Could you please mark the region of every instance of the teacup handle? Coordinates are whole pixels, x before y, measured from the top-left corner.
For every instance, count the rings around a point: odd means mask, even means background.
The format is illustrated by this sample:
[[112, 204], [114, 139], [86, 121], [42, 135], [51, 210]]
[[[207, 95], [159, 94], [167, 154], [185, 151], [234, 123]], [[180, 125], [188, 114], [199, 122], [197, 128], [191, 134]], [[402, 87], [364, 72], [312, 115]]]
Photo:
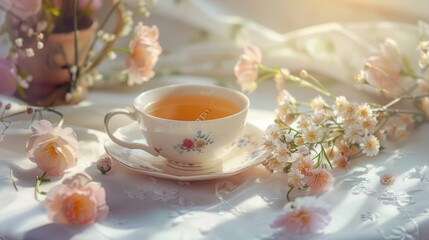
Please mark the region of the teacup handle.
[[110, 131], [109, 126], [109, 122], [112, 117], [116, 115], [124, 115], [128, 116], [131, 120], [137, 121], [137, 117], [135, 111], [130, 109], [122, 108], [117, 108], [111, 110], [105, 115], [104, 120], [105, 131], [111, 140], [117, 144], [127, 148], [134, 149], [140, 149], [145, 151], [155, 156], [158, 156], [159, 154], [156, 150], [151, 148], [149, 145], [140, 143], [131, 142], [127, 142], [118, 138]]

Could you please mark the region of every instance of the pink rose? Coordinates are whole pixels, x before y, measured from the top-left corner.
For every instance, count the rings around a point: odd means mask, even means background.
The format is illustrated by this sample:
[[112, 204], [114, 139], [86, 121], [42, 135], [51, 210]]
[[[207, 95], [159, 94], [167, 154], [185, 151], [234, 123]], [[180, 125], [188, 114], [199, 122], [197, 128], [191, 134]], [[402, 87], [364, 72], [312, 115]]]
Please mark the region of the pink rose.
[[42, 120], [32, 125], [32, 129], [33, 133], [27, 141], [26, 149], [30, 160], [36, 163], [39, 168], [49, 176], [59, 176], [63, 174], [65, 170], [75, 165], [76, 163], [79, 147], [75, 132], [70, 128], [64, 128], [56, 127], [54, 128], [50, 122], [46, 120]]
[[182, 143], [182, 147], [185, 149], [190, 149], [194, 148], [194, 141], [190, 139], [184, 139]]
[[386, 95], [392, 97], [396, 97], [402, 93], [401, 82], [401, 67], [402, 55], [395, 41], [391, 39], [387, 39], [381, 46], [379, 50], [371, 54], [366, 60], [366, 67], [367, 80], [369, 84], [382, 90], [385, 91]]
[[257, 85], [256, 81], [258, 77], [258, 67], [261, 62], [261, 53], [258, 47], [252, 45], [244, 48], [244, 53], [240, 57], [234, 68], [234, 72], [237, 79], [238, 84], [239, 84], [243, 91], [252, 92], [256, 89]]
[[18, 83], [17, 82], [17, 75], [15, 66], [10, 62], [4, 59], [0, 59], [0, 77], [1, 75], [0, 84], [0, 94], [9, 95], [10, 95], [14, 94], [17, 88]]
[[140, 23], [135, 27], [133, 37], [130, 42], [129, 47], [131, 54], [126, 62], [128, 77], [128, 85], [140, 84], [151, 79], [155, 75], [153, 69], [158, 60], [159, 56], [162, 52], [162, 49], [158, 41], [158, 28], [155, 26], [149, 27]]
[[302, 197], [300, 198], [296, 198], [295, 202], [291, 202], [285, 205], [284, 211], [270, 226], [273, 228], [280, 228], [283, 235], [293, 235], [316, 234], [320, 233], [329, 223], [331, 220], [330, 213], [328, 207], [321, 201], [314, 197]]
[[0, 0], [0, 7], [6, 10], [6, 11], [10, 11], [14, 16], [18, 17], [23, 20], [25, 20], [29, 17], [34, 15], [40, 11], [42, 4], [42, 0]]
[[52, 188], [48, 193], [45, 201], [45, 205], [48, 210], [49, 217], [56, 223], [79, 225], [90, 224], [103, 219], [107, 216], [109, 210], [105, 200], [106, 197], [104, 188], [100, 185], [92, 181], [91, 177], [83, 173], [78, 173], [72, 177], [64, 180], [63, 183]]

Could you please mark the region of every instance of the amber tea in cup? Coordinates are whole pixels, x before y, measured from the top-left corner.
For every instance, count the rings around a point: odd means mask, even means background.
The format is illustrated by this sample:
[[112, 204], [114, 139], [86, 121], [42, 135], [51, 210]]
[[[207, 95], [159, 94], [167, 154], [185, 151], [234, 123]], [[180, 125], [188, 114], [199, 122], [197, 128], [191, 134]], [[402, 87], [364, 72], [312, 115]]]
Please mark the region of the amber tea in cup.
[[209, 120], [226, 117], [234, 114], [240, 111], [240, 107], [237, 103], [221, 97], [205, 94], [184, 94], [182, 95], [175, 95], [167, 96], [148, 105], [145, 111], [150, 115], [161, 118], [182, 121], [205, 120]]
[[[163, 157], [165, 162], [169, 166], [177, 169], [189, 171], [200, 170], [215, 167], [221, 167], [223, 159], [236, 145], [238, 141], [245, 123], [250, 100], [242, 93], [232, 89], [210, 85], [180, 84], [182, 85], [170, 85], [146, 91], [142, 93], [134, 99], [132, 108], [120, 108], [111, 110], [105, 115], [104, 123], [106, 132], [111, 140], [117, 144], [130, 149], [140, 149], [150, 154]], [[139, 141], [131, 142], [126, 140], [122, 137], [116, 137], [109, 127], [109, 120], [116, 115], [126, 115], [137, 122], [143, 136]]]

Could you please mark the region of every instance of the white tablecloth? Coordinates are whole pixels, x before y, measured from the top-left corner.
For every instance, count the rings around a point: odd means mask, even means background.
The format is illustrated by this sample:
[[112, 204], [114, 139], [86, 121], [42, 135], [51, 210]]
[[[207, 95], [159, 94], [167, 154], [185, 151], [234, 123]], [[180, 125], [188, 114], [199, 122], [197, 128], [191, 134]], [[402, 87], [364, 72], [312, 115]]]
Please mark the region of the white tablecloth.
[[[75, 106], [64, 106], [56, 108], [65, 116], [65, 123], [76, 130], [81, 149], [78, 165], [65, 173], [64, 178], [81, 171], [88, 173], [105, 188], [110, 209], [107, 218], [90, 226], [74, 227], [50, 223], [42, 203], [43, 195], [35, 199], [34, 186], [36, 176], [42, 173], [25, 155], [25, 143], [29, 133], [30, 120], [25, 116], [19, 116], [7, 131], [0, 147], [0, 239], [262, 239], [275, 239], [279, 236], [268, 226], [281, 212], [286, 202], [287, 187], [285, 176], [270, 174], [260, 165], [246, 170], [234, 176], [202, 181], [180, 181], [149, 176], [114, 162], [113, 169], [105, 176], [95, 168], [95, 160], [105, 153], [103, 145], [106, 139], [103, 129], [103, 116], [110, 109], [130, 105], [134, 97], [144, 90], [168, 84], [188, 82], [210, 84], [222, 83], [235, 88], [232, 73], [232, 67], [244, 44], [252, 41], [262, 48], [266, 64], [279, 64], [293, 70], [304, 68], [319, 74], [332, 91], [355, 100], [377, 100], [376, 96], [355, 90], [350, 83], [351, 78], [362, 65], [362, 58], [387, 36], [396, 38], [402, 47], [415, 50], [415, 28], [401, 23], [344, 23], [359, 20], [394, 20], [410, 22], [425, 16], [422, 11], [427, 4], [422, 1], [413, 1], [414, 7], [393, 4], [389, 1], [380, 1], [373, 5], [368, 1], [351, 1], [325, 1], [332, 5], [317, 4], [336, 13], [340, 18], [334, 18], [322, 10], [313, 21], [304, 10], [302, 17], [307, 21], [287, 22], [288, 13], [282, 11], [283, 1], [274, 1], [270, 9], [289, 24], [281, 24], [262, 11], [256, 1], [251, 1], [251, 11], [244, 11], [238, 1], [209, 1], [181, 1], [184, 5], [174, 6], [165, 1], [159, 1], [159, 10], [149, 22], [165, 17], [166, 23], [160, 27], [166, 53], [160, 58], [159, 69], [166, 71], [180, 70], [182, 75], [159, 78], [134, 88], [117, 85], [100, 85], [94, 88], [83, 102]], [[332, 221], [321, 235], [303, 237], [307, 239], [429, 239], [429, 204], [427, 200], [429, 183], [427, 158], [429, 137], [429, 126], [425, 125], [408, 137], [390, 145], [375, 158], [355, 160], [348, 172], [335, 172], [334, 189], [320, 196], [331, 208]], [[248, 121], [262, 131], [272, 122], [276, 103], [275, 84], [266, 82], [250, 95], [251, 105]], [[163, 32], [181, 29], [187, 37], [203, 29], [213, 34], [205, 41], [186, 45], [180, 36], [176, 38], [163, 37]], [[228, 42], [229, 27], [235, 23], [243, 24], [244, 30], [238, 38]], [[291, 87], [290, 92], [300, 100], [309, 100], [315, 96], [311, 91]], [[390, 173], [397, 179], [392, 186], [380, 185], [379, 177]], [[343, 24], [333, 23], [281, 34], [302, 27], [333, 20], [343, 20]], [[12, 112], [26, 106], [19, 106], [16, 99], [1, 97], [2, 102], [14, 101]], [[315, 2], [301, 1], [291, 8], [304, 9]], [[61, 182], [62, 178], [54, 178], [52, 182], [41, 186], [46, 190]], [[369, 11], [366, 18], [353, 10], [356, 6]], [[128, 119], [119, 119], [113, 125], [117, 127], [130, 123]], [[294, 191], [292, 197], [307, 195], [305, 191]], [[48, 114], [43, 116], [55, 122], [58, 117]], [[11, 178], [17, 183], [18, 192], [12, 185]], [[238, 13], [239, 18], [230, 18], [233, 12]], [[195, 21], [199, 17], [206, 16], [205, 21]], [[299, 11], [292, 10], [298, 20]]]
[[[104, 153], [103, 144], [106, 138], [102, 128], [101, 120], [107, 110], [113, 107], [126, 105], [138, 91], [119, 93], [93, 90], [86, 101], [77, 106], [60, 108], [64, 113], [67, 124], [71, 124], [77, 132], [82, 154], [77, 166], [66, 172], [65, 177], [81, 171], [88, 173], [106, 189], [109, 214], [105, 220], [86, 227], [74, 227], [50, 223], [42, 203], [43, 195], [36, 199], [34, 193], [35, 177], [42, 173], [24, 154], [29, 122], [13, 123], [0, 146], [0, 205], [0, 237], [8, 239], [158, 239], [275, 239], [275, 234], [269, 225], [281, 211], [286, 202], [285, 196], [288, 190], [284, 176], [270, 174], [260, 165], [234, 176], [204, 181], [181, 181], [152, 177], [130, 169], [114, 161], [113, 169], [105, 176], [96, 169], [95, 160]], [[429, 220], [427, 196], [429, 183], [427, 161], [428, 126], [422, 126], [421, 130], [414, 133], [408, 138], [391, 145], [376, 158], [355, 160], [349, 172], [336, 172], [334, 189], [319, 197], [332, 207], [332, 220], [323, 235], [305, 238], [314, 239], [426, 239]], [[263, 130], [273, 119], [273, 111], [268, 111], [275, 103], [274, 85], [266, 83], [251, 98], [253, 107], [249, 113], [248, 121]], [[397, 179], [392, 186], [381, 185], [378, 178], [385, 174], [393, 174]], [[187, 79], [169, 79], [151, 83], [155, 86], [162, 83], [183, 82]], [[62, 178], [57, 178], [42, 187], [46, 190], [60, 182]], [[9, 174], [11, 169], [19, 191], [13, 188]], [[208, 83], [206, 79], [192, 78], [193, 82]], [[129, 122], [125, 119], [117, 122], [118, 126]], [[108, 99], [117, 100], [116, 104], [103, 101]], [[293, 197], [307, 193], [295, 191]], [[263, 105], [267, 110], [256, 109]]]

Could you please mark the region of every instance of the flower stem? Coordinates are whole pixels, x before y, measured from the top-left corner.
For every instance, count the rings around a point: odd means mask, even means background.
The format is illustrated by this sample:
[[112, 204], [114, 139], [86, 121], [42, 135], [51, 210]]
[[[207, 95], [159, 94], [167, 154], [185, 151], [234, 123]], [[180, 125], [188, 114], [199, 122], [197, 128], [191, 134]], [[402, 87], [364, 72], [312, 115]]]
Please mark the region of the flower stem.
[[17, 192], [18, 192], [18, 189], [16, 184], [13, 178], [12, 174], [12, 170], [10, 167], [9, 176], [11, 180], [12, 184]]
[[[114, 3], [114, 4], [109, 10], [109, 11], [105, 17], [103, 19], [99, 27], [98, 27], [96, 32], [97, 32], [103, 29], [106, 24], [107, 24], [108, 20], [117, 9], [120, 8], [121, 4], [122, 4], [122, 0], [119, 0]], [[105, 47], [103, 51], [95, 58], [91, 66], [89, 66], [87, 70], [90, 71], [93, 67], [97, 65], [108, 51], [108, 48]], [[89, 52], [91, 52], [95, 46], [98, 38], [97, 34], [96, 34], [91, 43], [91, 44], [89, 48]], [[90, 54], [86, 54], [84, 62], [86, 62], [89, 60], [90, 56]]]
[[294, 188], [295, 187], [291, 187], [288, 191], [286, 197], [288, 202], [289, 200], [290, 202], [290, 195], [292, 191]]
[[36, 176], [36, 185], [35, 187], [36, 193], [43, 195], [45, 195], [48, 193], [44, 191], [42, 191], [40, 190], [40, 186], [44, 183], [46, 182], [50, 182], [50, 179], [46, 178], [45, 179], [46, 173], [47, 172], [44, 172], [41, 177]]
[[77, 16], [78, 4], [78, 0], [74, 0], [73, 18], [74, 38], [74, 65], [77, 69], [76, 68], [76, 72], [71, 72], [72, 78], [72, 80], [70, 88], [70, 92], [73, 91], [79, 76], [79, 71], [80, 71], [78, 66], [79, 62], [78, 40], [78, 20]]
[[131, 51], [129, 49], [123, 48], [112, 48], [108, 51], [113, 51], [123, 53], [127, 55], [131, 55]]

